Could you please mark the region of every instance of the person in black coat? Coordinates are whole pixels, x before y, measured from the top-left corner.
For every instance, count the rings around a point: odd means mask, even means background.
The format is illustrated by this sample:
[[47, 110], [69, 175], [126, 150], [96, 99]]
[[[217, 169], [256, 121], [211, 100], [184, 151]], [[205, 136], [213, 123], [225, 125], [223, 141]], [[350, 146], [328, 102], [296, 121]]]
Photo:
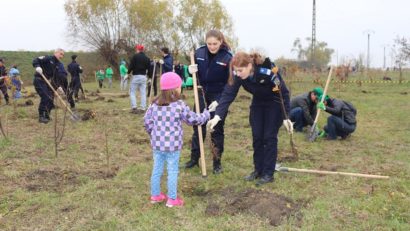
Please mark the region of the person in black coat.
[[[209, 106], [214, 101], [218, 101], [229, 78], [229, 64], [232, 58], [229, 47], [222, 33], [216, 30], [209, 30], [206, 35], [206, 45], [199, 48], [195, 51], [195, 65], [189, 65], [189, 71], [192, 75], [196, 71], [200, 87], [198, 90], [200, 111], [204, 110], [205, 106]], [[211, 135], [211, 141], [214, 148], [213, 159], [213, 173], [218, 174], [222, 173], [222, 169], [221, 160], [224, 149], [224, 120], [222, 120], [215, 128], [213, 133]], [[199, 139], [197, 126], [194, 126], [194, 133], [192, 137], [191, 152], [191, 158], [185, 165], [186, 168], [191, 168], [198, 165], [198, 161], [200, 156]], [[206, 135], [206, 126], [204, 125], [202, 129], [204, 140]], [[212, 119], [215, 113], [211, 113], [211, 117]]]
[[55, 50], [54, 55], [50, 56], [42, 56], [38, 57], [33, 60], [32, 64], [35, 69], [33, 84], [37, 93], [38, 93], [41, 99], [38, 109], [40, 123], [48, 123], [50, 120], [50, 113], [54, 106], [53, 99], [54, 101], [54, 92], [42, 78], [42, 73], [50, 82], [54, 89], [57, 89], [58, 93], [64, 94], [63, 88], [66, 88], [67, 84], [66, 73], [64, 69], [64, 65], [60, 62], [64, 56], [64, 50], [60, 48]]
[[230, 75], [229, 83], [226, 85], [218, 102], [214, 118], [207, 123], [207, 127], [211, 130], [226, 117], [230, 105], [234, 100], [241, 86], [253, 96], [250, 108], [250, 114], [249, 119], [252, 130], [253, 143], [254, 155], [253, 153], [254, 171], [244, 179], [250, 181], [258, 179], [257, 186], [268, 183], [273, 181], [273, 176], [275, 169], [277, 156], [278, 132], [283, 122], [289, 133], [294, 131], [290, 120], [285, 120], [283, 108], [289, 113], [289, 92], [284, 82], [279, 74], [275, 73], [274, 65], [268, 58], [263, 59], [261, 55], [257, 53], [250, 54], [243, 52], [239, 52], [232, 58], [231, 65], [231, 72], [236, 73]]
[[[71, 80], [69, 86], [69, 91], [68, 98], [74, 99], [72, 98], [75, 97], [78, 101], [78, 92], [81, 86], [81, 84], [80, 75], [83, 71], [80, 65], [76, 62], [77, 55], [72, 55], [71, 57], [72, 61], [67, 67], [67, 69], [71, 76]], [[74, 108], [75, 106], [74, 101], [72, 101], [72, 104], [70, 101], [71, 108]]]

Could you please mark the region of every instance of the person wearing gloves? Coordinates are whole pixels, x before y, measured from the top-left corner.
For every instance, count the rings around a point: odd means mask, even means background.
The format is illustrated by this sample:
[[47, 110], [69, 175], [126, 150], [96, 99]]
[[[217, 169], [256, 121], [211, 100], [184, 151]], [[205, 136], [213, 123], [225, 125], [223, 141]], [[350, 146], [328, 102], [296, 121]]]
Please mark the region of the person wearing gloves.
[[[219, 31], [215, 30], [210, 30], [206, 35], [206, 45], [201, 47], [195, 51], [195, 65], [189, 65], [189, 73], [197, 73], [199, 84], [202, 88], [199, 88], [199, 102], [201, 110], [210, 105], [213, 101], [218, 101], [227, 82], [229, 77], [229, 64], [232, 58], [229, 45], [227, 44], [223, 34]], [[215, 151], [213, 154], [213, 173], [218, 174], [222, 173], [221, 157], [224, 150], [224, 119], [214, 128], [214, 132], [211, 135], [211, 141]], [[194, 127], [194, 133], [192, 137], [191, 154], [191, 158], [185, 165], [186, 168], [191, 168], [198, 165], [200, 154], [198, 130], [197, 127]], [[204, 140], [206, 133], [206, 126], [203, 126], [202, 130]], [[213, 118], [213, 112], [210, 117]], [[225, 118], [224, 114], [221, 118]]]
[[[206, 123], [210, 117], [210, 112], [215, 110], [215, 107], [205, 110], [201, 113], [192, 112], [186, 104], [180, 99], [180, 95], [182, 82], [181, 78], [176, 74], [172, 72], [167, 72], [162, 75], [160, 81], [160, 87], [161, 91], [158, 97], [155, 98], [145, 113], [144, 119], [145, 129], [150, 136], [154, 162], [151, 178], [151, 195], [150, 199], [151, 203], [158, 203], [166, 201], [166, 207], [183, 206], [184, 202], [181, 198], [177, 196], [177, 191], [179, 166], [179, 158], [183, 143], [183, 132], [182, 121], [189, 125], [201, 125]], [[161, 185], [160, 181], [163, 174], [163, 170], [165, 163], [167, 164], [168, 190], [167, 196], [161, 192]]]
[[349, 102], [337, 99], [332, 99], [326, 95], [324, 103], [320, 102], [318, 103], [317, 108], [321, 110], [325, 111], [332, 115], [327, 118], [327, 123], [324, 127], [323, 131], [320, 135], [320, 137], [324, 137], [328, 140], [336, 140], [339, 135], [342, 139], [346, 139], [349, 136], [355, 131], [357, 122], [356, 117], [357, 111], [355, 107]]
[[[136, 52], [131, 59], [128, 71], [128, 75], [132, 73], [130, 84], [130, 94], [131, 108], [131, 113], [137, 114], [145, 112], [146, 106], [146, 97], [147, 73], [150, 67], [150, 59], [145, 55], [144, 50], [144, 46], [138, 43], [135, 47]], [[140, 98], [141, 102], [140, 104], [140, 108], [137, 108], [136, 95], [136, 90], [139, 89], [140, 93]]]
[[[38, 108], [39, 118], [39, 123], [48, 123], [50, 120], [50, 113], [54, 106], [53, 99], [54, 101], [54, 92], [43, 79], [42, 75], [49, 80], [54, 89], [57, 89], [57, 93], [64, 94], [63, 88], [65, 84], [66, 79], [60, 74], [65, 72], [64, 65], [60, 62], [64, 56], [64, 50], [60, 48], [55, 50], [54, 55], [50, 56], [42, 56], [38, 57], [33, 60], [32, 64], [35, 69], [33, 84], [37, 93], [40, 97], [40, 103]], [[63, 70], [60, 69], [63, 67]]]
[[122, 62], [121, 60], [120, 67], [120, 78], [121, 76], [120, 89], [121, 91], [125, 91], [127, 90], [128, 76], [127, 74], [128, 70], [126, 66], [126, 62], [123, 60]]
[[162, 66], [162, 73], [171, 72], [173, 71], [173, 58], [170, 54], [169, 48], [165, 47], [164, 47], [162, 48], [161, 49], [161, 54], [163, 57], [163, 59], [160, 59], [159, 62]]
[[[72, 61], [67, 67], [67, 69], [71, 76], [71, 80], [69, 85], [68, 98], [74, 99], [73, 98], [74, 96], [77, 100], [78, 98], [78, 92], [81, 86], [80, 74], [83, 72], [81, 67], [76, 61], [77, 55], [72, 55], [71, 57]], [[71, 108], [74, 108], [75, 106], [74, 102], [75, 101], [71, 102], [70, 103]]]
[[[241, 86], [253, 96], [250, 108], [250, 114], [249, 119], [252, 131], [254, 153], [253, 154], [254, 171], [244, 179], [248, 181], [253, 181], [257, 179], [256, 185], [259, 186], [273, 181], [273, 176], [275, 168], [277, 156], [278, 132], [283, 123], [289, 133], [293, 132], [292, 121], [284, 119], [282, 108], [282, 100], [287, 113], [289, 110], [289, 92], [285, 84], [280, 75], [274, 72], [274, 65], [268, 58], [263, 59], [261, 55], [257, 53], [252, 53], [238, 52], [233, 57], [231, 63], [231, 73], [229, 81], [224, 90], [218, 102], [214, 118], [210, 120], [207, 124], [208, 129], [212, 129], [225, 119], [230, 105], [234, 100]], [[281, 91], [282, 99], [278, 92]]]
[[6, 82], [7, 72], [6, 67], [4, 65], [4, 60], [2, 59], [0, 59], [0, 90], [3, 94], [7, 105], [8, 103], [9, 105], [9, 95], [8, 95]]
[[290, 102], [290, 114], [289, 116], [291, 121], [294, 122], [294, 127], [296, 132], [302, 132], [304, 127], [308, 125], [313, 125], [316, 114], [317, 113], [316, 106], [318, 99], [323, 93], [323, 89], [318, 87], [309, 92], [298, 95], [292, 98]]

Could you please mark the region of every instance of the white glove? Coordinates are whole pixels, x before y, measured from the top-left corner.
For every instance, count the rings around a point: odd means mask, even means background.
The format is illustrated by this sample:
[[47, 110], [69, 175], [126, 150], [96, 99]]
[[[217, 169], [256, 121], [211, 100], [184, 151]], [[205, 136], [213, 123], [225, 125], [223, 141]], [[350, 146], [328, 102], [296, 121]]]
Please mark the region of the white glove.
[[208, 111], [210, 112], [214, 112], [219, 104], [218, 103], [217, 101], [213, 101], [208, 107]]
[[42, 74], [43, 72], [42, 68], [40, 67], [36, 67], [36, 69], [35, 69], [37, 73]]
[[293, 134], [293, 122], [292, 124], [291, 120], [287, 119], [285, 120], [283, 120], [283, 124], [288, 132], [289, 134]]
[[214, 118], [208, 121], [206, 126], [208, 130], [210, 130], [212, 132], [214, 127], [216, 126], [221, 119], [218, 115], [215, 115]]
[[188, 70], [190, 74], [194, 74], [194, 73], [198, 72], [198, 65], [196, 64], [192, 65], [189, 65]]
[[161, 59], [158, 61], [161, 65], [164, 64], [164, 60], [162, 59]]
[[128, 75], [127, 73], [125, 76], [124, 74], [124, 80], [127, 80], [129, 76]]
[[58, 87], [57, 90], [58, 93], [62, 95], [64, 95], [65, 94], [63, 89], [60, 87]]

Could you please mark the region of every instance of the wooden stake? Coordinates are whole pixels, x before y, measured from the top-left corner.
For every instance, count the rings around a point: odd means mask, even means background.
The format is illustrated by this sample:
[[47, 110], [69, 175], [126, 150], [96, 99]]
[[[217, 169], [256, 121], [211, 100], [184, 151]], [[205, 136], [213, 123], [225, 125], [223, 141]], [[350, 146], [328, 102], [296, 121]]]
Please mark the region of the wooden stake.
[[[198, 130], [198, 135], [199, 139], [201, 167], [202, 176], [205, 177], [207, 176], [206, 169], [205, 157], [203, 139], [202, 128], [201, 124], [200, 126], [197, 126]], [[194, 93], [195, 107], [196, 113], [200, 113], [200, 110], [198, 93], [197, 78], [196, 73], [192, 73], [193, 83]], [[191, 51], [190, 56], [191, 61], [191, 65], [195, 65], [194, 52], [195, 51]]]

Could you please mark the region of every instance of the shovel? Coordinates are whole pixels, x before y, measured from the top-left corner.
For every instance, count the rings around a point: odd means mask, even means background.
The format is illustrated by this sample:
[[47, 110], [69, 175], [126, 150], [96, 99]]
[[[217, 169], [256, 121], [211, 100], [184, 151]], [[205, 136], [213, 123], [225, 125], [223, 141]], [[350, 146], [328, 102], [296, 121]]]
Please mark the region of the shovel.
[[63, 105], [68, 112], [70, 112], [71, 116], [71, 120], [75, 121], [79, 121], [80, 120], [80, 116], [79, 116], [72, 111], [67, 105], [65, 102], [58, 93], [53, 87], [49, 81], [44, 75], [43, 73], [40, 73], [43, 79], [52, 90], [57, 97]]
[[326, 175], [337, 175], [350, 176], [367, 178], [378, 179], [389, 179], [389, 176], [375, 175], [368, 174], [352, 173], [346, 172], [326, 171], [321, 170], [301, 169], [285, 167], [282, 167], [281, 164], [276, 164], [275, 169], [275, 171], [282, 172], [295, 172], [308, 173], [312, 173]]
[[[317, 129], [317, 125], [320, 113], [321, 110], [317, 110], [316, 116], [313, 124], [310, 129], [308, 139], [310, 142], [314, 142], [316, 139], [318, 135]], [[331, 78], [333, 68], [331, 65], [327, 79], [323, 94], [320, 102], [323, 103], [327, 93], [328, 88]]]

